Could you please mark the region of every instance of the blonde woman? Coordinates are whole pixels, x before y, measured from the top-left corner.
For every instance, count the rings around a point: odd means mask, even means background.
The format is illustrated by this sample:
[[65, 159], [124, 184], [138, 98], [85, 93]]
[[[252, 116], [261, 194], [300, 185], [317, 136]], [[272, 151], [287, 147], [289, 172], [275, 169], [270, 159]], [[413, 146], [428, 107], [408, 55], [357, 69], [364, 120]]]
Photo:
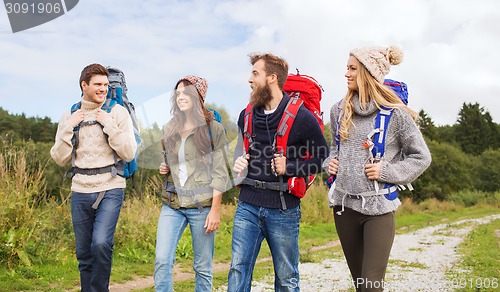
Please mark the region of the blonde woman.
[[[330, 204], [334, 209], [334, 218], [339, 238], [357, 291], [382, 291], [387, 264], [395, 233], [395, 210], [401, 203], [394, 191], [397, 185], [407, 185], [419, 177], [431, 163], [431, 154], [415, 122], [417, 114], [405, 105], [394, 92], [383, 84], [385, 75], [389, 72], [391, 65], [397, 65], [402, 61], [403, 53], [400, 48], [392, 46], [388, 48], [368, 47], [355, 49], [350, 52], [347, 64], [347, 92], [344, 98], [331, 108], [331, 134], [338, 142], [333, 141], [330, 156], [322, 165], [332, 175], [336, 175], [335, 185], [331, 191]], [[373, 151], [374, 139], [377, 133], [385, 135], [385, 145], [382, 156]], [[391, 114], [383, 130], [375, 127], [377, 116], [381, 110]]]

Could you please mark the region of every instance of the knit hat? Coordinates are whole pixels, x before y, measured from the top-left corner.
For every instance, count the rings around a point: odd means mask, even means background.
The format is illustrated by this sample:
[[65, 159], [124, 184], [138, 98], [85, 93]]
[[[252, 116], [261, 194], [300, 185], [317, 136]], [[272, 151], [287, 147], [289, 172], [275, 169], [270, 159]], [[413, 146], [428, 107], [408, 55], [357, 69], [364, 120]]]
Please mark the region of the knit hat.
[[403, 53], [402, 49], [396, 46], [392, 45], [387, 48], [381, 47], [368, 47], [358, 48], [351, 51], [349, 54], [354, 56], [359, 62], [363, 64], [370, 73], [379, 83], [383, 83], [385, 75], [389, 73], [390, 69], [390, 65], [397, 65], [402, 62], [403, 58]]
[[180, 81], [185, 80], [189, 81], [192, 85], [194, 85], [198, 92], [203, 102], [205, 101], [207, 89], [208, 89], [208, 82], [203, 78], [191, 75], [190, 75], [183, 77]]

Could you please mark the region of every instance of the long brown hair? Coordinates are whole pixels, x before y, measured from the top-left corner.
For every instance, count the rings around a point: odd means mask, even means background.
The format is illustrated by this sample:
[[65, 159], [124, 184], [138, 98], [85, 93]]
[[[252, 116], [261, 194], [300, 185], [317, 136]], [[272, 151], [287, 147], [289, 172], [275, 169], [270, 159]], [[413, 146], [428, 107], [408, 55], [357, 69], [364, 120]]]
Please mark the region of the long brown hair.
[[352, 125], [352, 117], [354, 110], [354, 106], [352, 100], [354, 97], [358, 96], [362, 110], [373, 98], [375, 105], [379, 110], [382, 106], [390, 108], [400, 108], [408, 112], [415, 121], [418, 119], [418, 114], [405, 105], [395, 93], [391, 89], [377, 81], [369, 72], [363, 64], [359, 61], [357, 79], [358, 91], [348, 89], [347, 93], [342, 101], [341, 110], [341, 117], [339, 123], [339, 134], [341, 140], [347, 140], [349, 135], [349, 130]]
[[171, 124], [165, 132], [162, 141], [163, 150], [169, 153], [174, 153], [177, 141], [181, 140], [180, 133], [187, 119], [186, 115], [180, 109], [177, 104], [176, 90], [181, 82], [185, 87], [185, 93], [190, 96], [193, 102], [193, 109], [191, 113], [197, 126], [194, 130], [194, 141], [197, 148], [203, 155], [207, 154], [211, 152], [211, 141], [207, 127], [209, 126], [213, 118], [211, 111], [205, 108], [202, 100], [198, 92], [193, 84], [186, 80], [179, 80], [176, 84], [171, 97], [171, 113], [173, 117], [171, 121]]

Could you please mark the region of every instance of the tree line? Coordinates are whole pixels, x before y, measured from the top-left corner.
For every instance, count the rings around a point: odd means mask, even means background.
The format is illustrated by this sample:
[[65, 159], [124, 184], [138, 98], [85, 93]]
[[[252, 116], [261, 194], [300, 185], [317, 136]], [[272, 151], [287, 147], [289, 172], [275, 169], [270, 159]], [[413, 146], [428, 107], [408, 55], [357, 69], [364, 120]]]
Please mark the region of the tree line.
[[[411, 192], [403, 192], [401, 196], [408, 196], [416, 201], [420, 201], [430, 198], [435, 198], [442, 200], [450, 199], [453, 194], [464, 191], [477, 191], [491, 193], [500, 192], [500, 124], [494, 122], [489, 112], [477, 103], [463, 103], [454, 125], [436, 126], [431, 118], [424, 110], [420, 110], [418, 123], [432, 153], [433, 162], [427, 171], [414, 183], [415, 191]], [[70, 186], [70, 178], [64, 178], [65, 170], [54, 163], [50, 157], [49, 151], [53, 144], [57, 126], [57, 122], [52, 122], [50, 118], [28, 117], [23, 114], [15, 116], [0, 108], [0, 147], [23, 147], [29, 154], [28, 161], [33, 167], [41, 165], [44, 167], [46, 190], [50, 196], [58, 197], [63, 193], [68, 194]], [[126, 194], [137, 196], [143, 194], [145, 184], [160, 180], [155, 163], [161, 159], [161, 150], [159, 142], [161, 138], [161, 129], [157, 124], [150, 129], [143, 129], [142, 136], [152, 150], [143, 152], [142, 161], [150, 160], [152, 165], [141, 167], [133, 182], [127, 187], [132, 190]], [[237, 127], [230, 119], [226, 109], [214, 105], [209, 105], [221, 113], [229, 141], [233, 141], [237, 134]], [[331, 141], [329, 125], [325, 125], [325, 137], [327, 141]], [[233, 193], [228, 200], [235, 198]]]
[[54, 137], [57, 129], [57, 124], [52, 122], [50, 118], [46, 117], [42, 118], [36, 117], [27, 117], [24, 113], [20, 115], [14, 115], [10, 114], [4, 109], [0, 108], [0, 134], [2, 138], [17, 142], [22, 140], [26, 141], [31, 140], [35, 142], [50, 142], [54, 141]]
[[419, 119], [418, 123], [432, 153], [433, 162], [429, 168], [415, 183], [418, 190], [416, 199], [421, 200], [429, 198], [436, 198], [442, 200], [449, 199], [451, 195], [466, 191], [475, 191], [492, 193], [500, 191], [500, 124], [494, 122], [489, 112], [484, 109], [479, 103], [462, 103], [455, 125], [435, 126], [433, 121], [422, 109], [419, 113]]

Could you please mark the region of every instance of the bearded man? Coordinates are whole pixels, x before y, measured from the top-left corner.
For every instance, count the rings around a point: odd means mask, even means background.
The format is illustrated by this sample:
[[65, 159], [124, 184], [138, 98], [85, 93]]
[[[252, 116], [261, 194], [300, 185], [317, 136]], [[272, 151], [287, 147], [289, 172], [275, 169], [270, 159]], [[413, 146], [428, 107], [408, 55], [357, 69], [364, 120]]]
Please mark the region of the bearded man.
[[[300, 208], [300, 199], [286, 190], [275, 188], [292, 177], [305, 177], [322, 171], [321, 166], [322, 162], [328, 155], [328, 146], [316, 118], [304, 106], [300, 107], [291, 129], [287, 144], [286, 157], [276, 152], [276, 133], [281, 119], [290, 100], [289, 96], [282, 90], [288, 75], [288, 65], [285, 59], [269, 54], [250, 54], [250, 62], [253, 66], [249, 81], [252, 91], [250, 99], [252, 111], [252, 142], [247, 151], [243, 151], [243, 135], [245, 129], [245, 109], [241, 112], [238, 122], [240, 135], [236, 149], [233, 169], [241, 180], [238, 206], [235, 214], [232, 237], [232, 260], [228, 280], [228, 291], [250, 291], [254, 266], [263, 240], [267, 241], [272, 255], [275, 275], [275, 291], [299, 291], [299, 252], [298, 239], [301, 213]], [[307, 150], [313, 157], [305, 160], [300, 155]]]

